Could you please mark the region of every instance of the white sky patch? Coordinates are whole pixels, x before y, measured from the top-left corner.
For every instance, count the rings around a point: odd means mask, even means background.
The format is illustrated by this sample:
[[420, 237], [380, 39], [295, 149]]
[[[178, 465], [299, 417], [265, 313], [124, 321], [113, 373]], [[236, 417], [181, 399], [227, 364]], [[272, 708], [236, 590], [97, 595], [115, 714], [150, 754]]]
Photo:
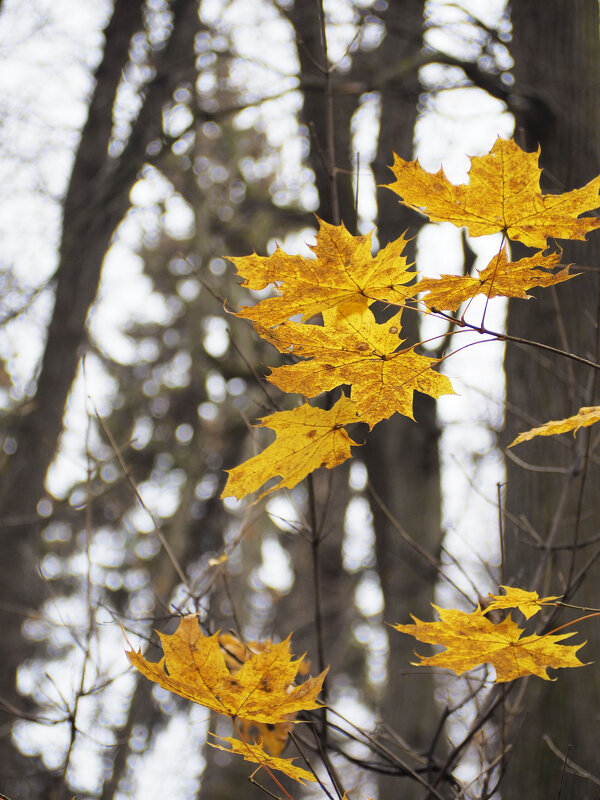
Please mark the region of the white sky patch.
[[[353, 139], [352, 143], [355, 162], [353, 166], [353, 183], [355, 195], [358, 201], [359, 233], [369, 233], [374, 227], [374, 220], [377, 214], [376, 187], [372, 170], [370, 166], [376, 155], [377, 136], [379, 129], [381, 106], [379, 94], [374, 92], [362, 96], [359, 105], [352, 122]], [[392, 157], [390, 153], [390, 163]]]
[[261, 544], [262, 564], [258, 571], [258, 577], [264, 585], [281, 593], [287, 593], [291, 588], [294, 581], [294, 575], [289, 554], [281, 545], [278, 539], [272, 536], [267, 536]]
[[363, 491], [366, 487], [368, 479], [368, 472], [364, 463], [356, 459], [353, 459], [350, 464], [349, 475], [349, 485], [352, 490], [356, 492]]
[[[134, 784], [127, 793], [117, 792], [114, 800], [128, 800], [132, 797], [144, 798], [144, 800], [165, 800], [165, 798], [189, 798], [196, 795], [200, 776], [205, 766], [205, 762], [200, 753], [207, 734], [209, 714], [205, 708], [191, 703], [184, 713], [179, 713], [173, 716], [166, 728], [155, 737], [150, 748], [143, 755], [134, 758]], [[165, 768], [165, 765], [177, 765], [177, 769]]]
[[344, 535], [342, 548], [343, 564], [345, 570], [352, 573], [373, 565], [374, 560], [375, 534], [373, 526], [373, 517], [368, 500], [364, 497], [356, 496], [351, 498], [346, 508], [344, 522]]
[[384, 600], [378, 574], [374, 571], [369, 569], [362, 577], [355, 591], [355, 603], [361, 614], [368, 618], [382, 613], [384, 606]]
[[229, 335], [227, 321], [220, 317], [209, 316], [204, 319], [202, 324], [205, 331], [205, 335], [203, 341], [203, 345], [206, 351], [212, 356], [216, 358], [223, 356], [226, 353], [229, 346]]
[[288, 532], [293, 532], [297, 531], [300, 524], [300, 519], [294, 504], [284, 493], [274, 495], [266, 502], [266, 510], [271, 520], [280, 530]]

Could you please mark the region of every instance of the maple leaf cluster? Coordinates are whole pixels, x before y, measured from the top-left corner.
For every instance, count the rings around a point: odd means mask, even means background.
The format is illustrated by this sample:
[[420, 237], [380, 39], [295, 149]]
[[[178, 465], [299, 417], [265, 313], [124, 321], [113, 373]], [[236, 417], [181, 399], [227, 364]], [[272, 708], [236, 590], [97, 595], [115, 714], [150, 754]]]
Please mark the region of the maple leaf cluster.
[[[353, 441], [343, 428], [361, 421], [372, 427], [396, 412], [413, 419], [413, 395], [417, 391], [435, 398], [454, 393], [450, 379], [436, 369], [440, 361], [423, 355], [402, 339], [402, 311], [408, 306], [432, 311], [454, 312], [477, 295], [528, 299], [531, 288], [551, 286], [572, 278], [568, 266], [560, 265], [561, 252], [545, 253], [549, 237], [580, 239], [600, 225], [600, 219], [579, 215], [597, 207], [600, 176], [581, 189], [558, 195], [542, 195], [540, 187], [539, 153], [525, 153], [514, 142], [498, 138], [488, 155], [472, 158], [468, 184], [452, 185], [441, 170], [436, 175], [425, 171], [417, 161], [408, 162], [396, 156], [392, 168], [396, 180], [386, 187], [400, 196], [402, 203], [425, 214], [431, 221], [446, 221], [465, 228], [471, 236], [503, 233], [501, 249], [485, 268], [474, 275], [423, 278], [409, 265], [404, 254], [407, 238], [403, 235], [372, 255], [372, 234], [353, 236], [343, 225], [335, 226], [320, 220], [312, 258], [288, 254], [279, 248], [269, 257], [254, 255], [231, 258], [248, 289], [261, 291], [273, 286], [278, 294], [241, 309], [236, 316], [252, 320], [256, 331], [291, 362], [273, 369], [267, 379], [282, 390], [311, 399], [342, 386], [347, 392], [327, 411], [308, 404], [262, 418], [259, 425], [275, 431], [277, 439], [261, 453], [231, 470], [222, 496], [242, 498], [257, 491], [274, 478], [280, 479], [260, 494], [260, 498], [280, 488], [291, 488], [318, 467], [332, 468], [350, 457]], [[512, 262], [508, 253], [509, 239], [538, 249], [533, 255]], [[372, 305], [378, 301], [398, 309], [386, 322], [377, 321]]]
[[[436, 369], [440, 361], [423, 355], [402, 338], [402, 315], [407, 305], [431, 313], [456, 312], [478, 294], [527, 299], [532, 288], [550, 286], [572, 278], [568, 266], [560, 265], [561, 252], [545, 253], [549, 238], [581, 239], [600, 226], [599, 218], [579, 216], [597, 207], [600, 176], [583, 188], [559, 195], [541, 195], [538, 153], [525, 153], [512, 141], [498, 139], [488, 155], [472, 159], [468, 185], [452, 185], [441, 170], [434, 175], [396, 156], [392, 170], [396, 180], [388, 186], [408, 206], [436, 221], [448, 221], [478, 236], [501, 232], [502, 246], [489, 264], [475, 275], [424, 278], [409, 265], [404, 254], [407, 238], [403, 235], [373, 255], [371, 234], [354, 236], [343, 227], [320, 221], [311, 259], [277, 250], [269, 257], [254, 255], [232, 259], [247, 289], [262, 291], [271, 285], [278, 293], [238, 312], [239, 317], [251, 320], [256, 331], [291, 362], [273, 369], [267, 379], [283, 391], [310, 399], [344, 386], [334, 406], [323, 410], [308, 403], [261, 418], [259, 425], [275, 432], [276, 439], [257, 455], [231, 470], [222, 496], [241, 499], [264, 488], [259, 498], [281, 488], [292, 488], [318, 467], [333, 468], [352, 456], [351, 447], [357, 444], [344, 429], [361, 421], [371, 428], [396, 412], [413, 419], [413, 397], [415, 390], [435, 398], [454, 393], [450, 380]], [[301, 782], [315, 780], [315, 775], [280, 757], [298, 712], [316, 709], [326, 673], [298, 682], [308, 671], [304, 658], [292, 659], [289, 640], [244, 643], [229, 633], [204, 636], [196, 616], [184, 617], [173, 635], [159, 634], [164, 655], [159, 662], [151, 662], [132, 648], [127, 654], [131, 664], [150, 680], [178, 695], [232, 718], [239, 737], [221, 739], [230, 747], [211, 745], [240, 755], [270, 772], [274, 768]], [[494, 623], [488, 612], [518, 609], [527, 620], [559, 599], [504, 586], [505, 591], [471, 613], [436, 607], [439, 621], [395, 625], [396, 630], [446, 650], [420, 659], [419, 664], [453, 669], [457, 674], [489, 662], [495, 669], [497, 683], [533, 674], [549, 681], [548, 668], [584, 666], [575, 653], [584, 645], [562, 645], [573, 633], [528, 634], [510, 616]], [[536, 436], [573, 431], [600, 421], [600, 407], [591, 407], [565, 420], [552, 421], [519, 436], [513, 445]], [[515, 262], [510, 260], [509, 239], [537, 249], [534, 254]], [[394, 308], [385, 322], [378, 321], [372, 308], [377, 301]]]

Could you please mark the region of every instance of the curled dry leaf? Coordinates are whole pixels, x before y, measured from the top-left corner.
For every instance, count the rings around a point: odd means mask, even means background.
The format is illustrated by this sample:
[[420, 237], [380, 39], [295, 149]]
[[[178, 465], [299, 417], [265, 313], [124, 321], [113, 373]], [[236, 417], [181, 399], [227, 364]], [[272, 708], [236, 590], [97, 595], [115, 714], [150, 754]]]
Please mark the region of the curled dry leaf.
[[581, 407], [577, 414], [565, 419], [548, 421], [541, 426], [531, 429], [517, 436], [509, 446], [512, 447], [518, 444], [532, 439], [538, 436], [546, 436], [555, 435], [571, 431], [575, 435], [580, 428], [589, 426], [594, 424], [600, 420], [600, 406], [593, 407]]
[[540, 598], [537, 592], [533, 592], [509, 586], [499, 586], [505, 591], [505, 595], [488, 595], [491, 599], [485, 609], [484, 613], [494, 610], [509, 609], [517, 609], [521, 611], [527, 620], [536, 614], [545, 606], [556, 606], [556, 600], [559, 600], [561, 596], [551, 596]]
[[307, 781], [316, 782], [316, 777], [310, 772], [292, 764], [293, 759], [284, 759], [271, 756], [263, 749], [260, 742], [252, 744], [230, 737], [216, 737], [230, 745], [230, 747], [225, 747], [219, 744], [213, 742], [209, 742], [210, 746], [217, 748], [226, 752], [239, 754], [243, 756], [246, 761], [258, 764], [262, 767], [278, 770], [303, 785]]
[[[262, 723], [251, 720], [239, 719], [239, 731], [243, 740], [250, 743], [260, 741], [263, 748], [272, 756], [279, 756], [285, 749], [290, 731], [292, 731], [296, 714], [288, 714], [285, 721], [276, 723]], [[226, 665], [234, 675], [252, 655], [261, 652], [266, 648], [272, 646], [270, 639], [262, 642], [251, 641], [246, 644], [230, 633], [219, 634], [219, 643], [224, 654]], [[299, 665], [298, 674], [304, 676], [308, 675], [311, 663], [307, 660], [302, 660]], [[292, 690], [294, 686], [289, 686], [288, 691]]]

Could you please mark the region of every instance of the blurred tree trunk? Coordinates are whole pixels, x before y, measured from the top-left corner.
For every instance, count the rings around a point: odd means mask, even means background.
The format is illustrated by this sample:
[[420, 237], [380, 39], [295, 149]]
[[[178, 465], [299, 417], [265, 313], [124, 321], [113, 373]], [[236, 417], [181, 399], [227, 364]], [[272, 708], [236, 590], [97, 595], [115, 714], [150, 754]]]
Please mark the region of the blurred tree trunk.
[[[349, 79], [339, 75], [334, 82], [334, 136], [341, 218], [351, 232], [357, 233], [351, 177], [351, 122], [359, 97], [350, 90], [361, 85], [380, 88], [381, 117], [377, 154], [373, 168], [377, 184], [388, 182], [391, 174], [387, 169], [394, 151], [410, 159], [420, 88], [418, 73], [422, 47], [423, 3], [413, 1], [391, 5], [382, 15], [387, 35], [375, 52], [356, 52]], [[369, 436], [365, 447], [359, 455], [365, 460], [372, 485], [385, 508], [436, 557], [441, 544], [438, 436], [433, 399], [415, 395], [415, 415], [419, 424], [398, 417], [381, 422]], [[409, 612], [426, 617], [434, 594], [436, 575], [402, 540], [381, 507], [371, 499], [376, 535], [376, 564], [384, 597], [384, 620], [395, 623], [408, 617]], [[335, 222], [331, 197], [331, 183], [323, 162], [328, 135], [323, 76], [314, 62], [322, 63], [318, 15], [311, 4], [295, 4], [289, 15], [296, 31], [304, 97], [303, 118], [311, 133], [311, 161], [320, 198], [318, 216]], [[402, 679], [388, 681], [381, 700], [381, 717], [384, 724], [405, 739], [411, 750], [428, 753], [439, 713], [435, 703], [433, 678], [409, 669]], [[390, 192], [378, 191], [378, 237], [381, 247], [408, 228], [414, 233], [420, 225], [419, 216], [400, 206]], [[391, 675], [410, 663], [414, 646], [403, 637], [390, 635], [388, 666]], [[395, 798], [400, 788], [398, 776], [380, 779], [380, 799]], [[418, 315], [407, 312], [402, 320], [410, 342], [418, 341]], [[400, 778], [403, 797], [421, 796], [422, 787]], [[414, 243], [408, 247], [409, 260], [414, 260]]]
[[[333, 119], [329, 118], [325, 90], [324, 57], [317, 3], [297, 3], [289, 10], [288, 15], [294, 28], [300, 65], [301, 84], [303, 95], [303, 105], [301, 117], [309, 132], [311, 145], [310, 162], [315, 174], [315, 182], [319, 197], [318, 216], [331, 224], [342, 221], [351, 233], [356, 233], [356, 216], [352, 180], [351, 121], [358, 104], [359, 97], [355, 90], [340, 90], [340, 84], [345, 84], [344, 77], [335, 73], [331, 74], [333, 99]], [[335, 172], [335, 181], [340, 220], [335, 219], [335, 204], [333, 196], [333, 184], [329, 171], [332, 167]], [[326, 163], [331, 154], [328, 149], [330, 138], [334, 141], [335, 165]]]
[[[545, 169], [542, 187], [545, 192], [563, 192], [583, 185], [600, 172], [600, 50], [597, 0], [579, 0], [575, 2], [520, 0], [512, 5], [514, 74], [516, 81], [511, 105], [516, 117], [516, 142], [529, 151], [541, 146], [541, 164]], [[573, 549], [553, 549], [597, 536], [599, 514], [598, 499], [598, 466], [585, 455], [590, 433], [580, 432], [576, 439], [567, 436], [538, 439], [517, 449], [515, 456], [543, 470], [532, 471], [508, 460], [505, 580], [511, 584], [556, 595], [568, 591], [569, 602], [597, 607], [600, 567], [596, 543], [577, 549], [573, 560]], [[530, 679], [516, 699], [513, 732], [517, 733], [502, 796], [541, 800], [556, 795], [561, 784], [564, 797], [597, 797], [598, 788], [564, 770], [561, 758], [551, 752], [543, 737], [549, 736], [557, 749], [583, 768], [598, 776], [598, 748], [600, 684], [590, 669], [560, 672], [556, 685]], [[599, 304], [597, 266], [600, 255], [599, 233], [591, 234], [589, 243], [564, 243], [564, 262], [584, 267], [584, 275], [527, 303], [510, 301], [509, 332], [599, 361], [597, 324]], [[506, 355], [507, 405], [506, 442], [533, 425], [574, 414], [581, 406], [598, 404], [597, 377], [569, 360], [508, 344]], [[581, 659], [599, 662], [600, 638], [580, 624], [580, 639], [590, 639]], [[572, 618], [572, 614], [553, 618], [551, 628]]]
[[[442, 540], [439, 460], [435, 400], [415, 392], [414, 413], [417, 423], [397, 415], [380, 423], [369, 436], [363, 453], [373, 489], [397, 522], [435, 558], [439, 556]], [[417, 66], [422, 52], [423, 4], [413, 0], [399, 4], [391, 4], [384, 16], [387, 34], [378, 51], [377, 75], [382, 79], [380, 132], [374, 172], [376, 184], [389, 183], [391, 174], [387, 166], [392, 163], [394, 151], [407, 160], [413, 157], [413, 140], [420, 86]], [[428, 754], [441, 712], [434, 701], [434, 677], [409, 666], [413, 659], [414, 643], [389, 631], [388, 679], [381, 698], [381, 717], [384, 724], [402, 737], [410, 750]], [[425, 619], [430, 615], [437, 575], [402, 539], [376, 498], [371, 497], [375, 525], [377, 566], [385, 602], [384, 620], [390, 623], [404, 621], [412, 614]], [[422, 217], [400, 205], [390, 192], [380, 188], [378, 195], [378, 234], [381, 247], [408, 229], [413, 237], [422, 223]], [[380, 778], [380, 799], [387, 800], [397, 797], [400, 790], [405, 798], [422, 797], [423, 788], [409, 779]], [[411, 342], [419, 341], [419, 315], [407, 309], [403, 316], [403, 338]], [[408, 261], [415, 261], [415, 241], [407, 246]], [[410, 760], [404, 752], [397, 753], [414, 768], [423, 764]]]
[[161, 137], [162, 108], [180, 79], [180, 69], [187, 53], [193, 66], [193, 39], [198, 26], [197, 4], [188, 0], [173, 0], [173, 31], [167, 47], [157, 55], [155, 77], [146, 89], [144, 101], [122, 154], [115, 158], [108, 154], [112, 128], [112, 111], [123, 70], [128, 62], [131, 37], [143, 28], [143, 0], [117, 0], [111, 19], [105, 31], [105, 51], [95, 76], [95, 85], [63, 206], [63, 224], [59, 262], [55, 277], [55, 303], [39, 373], [36, 393], [30, 405], [32, 410], [9, 421], [4, 433], [15, 441], [16, 450], [2, 465], [1, 515], [4, 524], [0, 570], [2, 597], [0, 612], [4, 648], [0, 674], [0, 697], [4, 720], [4, 734], [0, 739], [0, 780], [3, 792], [32, 799], [49, 797], [48, 776], [42, 769], [31, 776], [32, 766], [24, 766], [22, 758], [11, 743], [10, 724], [24, 703], [15, 689], [15, 673], [29, 651], [21, 632], [23, 618], [42, 603], [47, 594], [38, 573], [38, 544], [41, 522], [36, 513], [37, 505], [44, 492], [44, 480], [55, 453], [68, 395], [84, 349], [87, 314], [97, 292], [102, 264], [116, 228], [130, 205], [129, 192], [146, 158], [146, 144]]
[[[328, 508], [319, 551], [319, 566], [321, 587], [322, 619], [327, 663], [342, 669], [349, 639], [338, 635], [340, 628], [349, 618], [348, 600], [354, 580], [343, 570], [341, 554], [344, 509], [349, 497], [347, 470], [339, 470], [334, 477], [331, 473], [313, 478], [318, 502], [324, 500], [316, 511], [320, 517], [322, 508]], [[301, 117], [309, 132], [311, 144], [310, 163], [315, 173], [315, 181], [320, 200], [318, 215], [326, 221], [334, 220], [333, 188], [327, 165], [329, 136], [323, 70], [318, 67], [324, 63], [317, 3], [296, 3], [286, 12], [295, 31], [304, 101]], [[295, 653], [311, 652], [311, 674], [318, 673], [316, 630], [313, 604], [314, 596], [313, 567], [311, 561], [310, 532], [295, 536], [288, 548], [294, 563], [295, 582], [290, 596], [280, 599], [275, 616], [284, 629], [278, 632], [283, 636], [294, 630], [292, 645]], [[356, 222], [351, 173], [351, 120], [358, 103], [358, 97], [355, 93], [342, 95], [334, 95], [334, 119], [336, 170], [335, 179], [340, 215], [350, 232], [355, 232]], [[203, 752], [207, 763], [198, 797], [202, 800], [225, 800], [241, 792], [249, 800], [261, 800], [266, 794], [259, 787], [248, 783], [248, 765], [238, 758], [230, 759], [225, 769], [222, 754], [207, 746]], [[329, 479], [335, 482], [335, 490], [328, 494]], [[284, 757], [297, 756], [290, 746]], [[294, 793], [294, 785], [285, 781], [285, 785]], [[265, 779], [263, 783], [271, 789], [271, 782]]]

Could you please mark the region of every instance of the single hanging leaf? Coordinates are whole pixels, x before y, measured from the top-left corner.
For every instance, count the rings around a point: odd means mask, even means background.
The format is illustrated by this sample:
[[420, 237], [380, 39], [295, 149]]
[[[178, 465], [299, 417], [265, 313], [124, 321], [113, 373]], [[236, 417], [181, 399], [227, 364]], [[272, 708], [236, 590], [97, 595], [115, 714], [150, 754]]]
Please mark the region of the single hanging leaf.
[[382, 300], [394, 304], [401, 304], [410, 292], [404, 286], [416, 277], [410, 270], [402, 253], [407, 240], [402, 236], [372, 256], [372, 234], [352, 236], [343, 225], [333, 226], [319, 220], [320, 229], [317, 235], [317, 244], [311, 248], [317, 258], [310, 259], [297, 255], [288, 255], [278, 247], [274, 254], [268, 257], [253, 256], [230, 258], [244, 280], [242, 285], [254, 290], [261, 290], [273, 283], [282, 296], [268, 298], [251, 307], [243, 307], [237, 316], [251, 319], [266, 326], [276, 325], [298, 314], [307, 319], [325, 310], [350, 306], [362, 308], [374, 300]]
[[327, 671], [314, 678], [309, 678], [298, 686], [293, 686], [303, 659], [292, 660], [289, 637], [279, 644], [268, 644], [260, 653], [252, 654], [234, 673], [228, 668], [217, 634], [207, 637], [202, 633], [196, 616], [182, 617], [175, 633], [170, 635], [159, 633], [164, 655], [160, 662], [149, 662], [137, 651], [127, 651], [127, 658], [147, 678], [173, 693], [223, 714], [263, 723], [277, 723], [286, 721], [288, 715], [298, 711], [320, 708], [317, 698]]
[[419, 355], [411, 348], [401, 350], [402, 341], [399, 337], [401, 326], [401, 311], [383, 324], [378, 324], [368, 307], [361, 312], [327, 312], [323, 315], [325, 326], [287, 322], [269, 330], [260, 328], [259, 333], [282, 352], [301, 356], [310, 360], [275, 368], [267, 379], [285, 392], [297, 392], [311, 398], [342, 384], [351, 384], [351, 397], [361, 420], [372, 426], [397, 412], [413, 419], [413, 394], [418, 391], [436, 398], [444, 394], [454, 394], [450, 379], [431, 368], [438, 362], [434, 359]]
[[568, 265], [558, 272], [549, 272], [560, 264], [561, 253], [555, 253], [545, 256], [541, 253], [509, 263], [504, 248], [498, 255], [494, 256], [485, 269], [477, 272], [480, 277], [443, 275], [439, 278], [424, 278], [413, 289], [428, 293], [420, 300], [430, 309], [457, 311], [461, 304], [479, 294], [483, 294], [491, 298], [498, 296], [527, 299], [531, 297], [527, 292], [533, 288], [550, 286], [570, 279], [576, 275], [569, 273]]
[[238, 466], [228, 471], [229, 477], [221, 497], [233, 496], [240, 499], [256, 491], [272, 478], [278, 476], [282, 479], [275, 485], [263, 492], [258, 499], [281, 488], [292, 488], [318, 467], [332, 468], [351, 457], [351, 446], [359, 446], [344, 430], [343, 426], [360, 421], [356, 414], [356, 406], [343, 395], [332, 408], [327, 411], [305, 404], [290, 411], [278, 412], [262, 419], [258, 427], [268, 427], [276, 432], [277, 438], [265, 450]]
[[213, 742], [208, 742], [209, 745], [226, 752], [239, 754], [243, 756], [245, 760], [270, 769], [278, 770], [303, 785], [308, 781], [316, 782], [316, 777], [310, 772], [292, 764], [293, 759], [283, 759], [270, 756], [263, 750], [260, 744], [252, 744], [229, 737], [217, 737], [222, 741], [226, 742], [232, 746], [229, 748]]
[[587, 233], [600, 227], [600, 219], [593, 217], [579, 218], [582, 213], [596, 209], [599, 205], [600, 175], [582, 188], [558, 195], [541, 195], [540, 183], [539, 153], [525, 153], [514, 141], [498, 138], [488, 155], [472, 158], [468, 184], [455, 185], [449, 182], [441, 168], [436, 174], [425, 171], [417, 161], [407, 162], [395, 155], [392, 170], [397, 179], [386, 187], [402, 197], [403, 204], [421, 211], [433, 221], [448, 221], [459, 227], [466, 227], [470, 235], [475, 237], [500, 232], [504, 233], [510, 239], [541, 250], [546, 247], [548, 238], [571, 239], [584, 239]]
[[500, 588], [505, 590], [505, 595], [488, 595], [492, 599], [487, 605], [483, 613], [498, 609], [519, 609], [527, 620], [539, 612], [543, 606], [557, 605], [554, 601], [558, 600], [562, 596], [552, 596], [540, 598], [537, 592], [532, 592], [517, 588], [500, 585]]
[[585, 643], [578, 645], [564, 645], [558, 644], [576, 633], [536, 635], [523, 636], [524, 631], [510, 617], [495, 625], [480, 608], [471, 614], [454, 609], [443, 609], [433, 605], [441, 619], [437, 622], [422, 622], [413, 616], [414, 624], [393, 625], [396, 630], [413, 636], [420, 641], [443, 646], [447, 649], [430, 657], [417, 656], [421, 659], [416, 665], [448, 668], [459, 674], [488, 662], [496, 669], [496, 683], [504, 682], [528, 675], [536, 675], [546, 680], [550, 680], [546, 669], [586, 666], [577, 658], [576, 653]]
[[538, 436], [546, 436], [559, 434], [572, 431], [574, 436], [580, 428], [591, 426], [600, 420], [600, 406], [593, 407], [582, 407], [575, 415], [565, 419], [556, 421], [552, 420], [545, 423], [541, 426], [531, 429], [517, 436], [509, 446], [512, 447], [522, 442], [530, 440]]

